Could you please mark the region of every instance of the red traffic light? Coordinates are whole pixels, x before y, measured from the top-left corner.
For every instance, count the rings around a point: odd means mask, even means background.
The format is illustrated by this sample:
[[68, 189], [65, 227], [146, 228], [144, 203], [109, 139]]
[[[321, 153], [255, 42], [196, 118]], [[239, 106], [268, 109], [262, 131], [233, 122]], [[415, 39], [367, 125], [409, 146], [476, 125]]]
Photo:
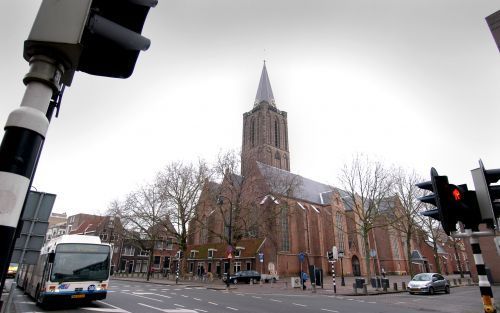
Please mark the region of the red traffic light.
[[462, 194], [460, 190], [456, 187], [455, 187], [452, 192], [453, 197], [455, 201], [461, 201], [462, 199]]

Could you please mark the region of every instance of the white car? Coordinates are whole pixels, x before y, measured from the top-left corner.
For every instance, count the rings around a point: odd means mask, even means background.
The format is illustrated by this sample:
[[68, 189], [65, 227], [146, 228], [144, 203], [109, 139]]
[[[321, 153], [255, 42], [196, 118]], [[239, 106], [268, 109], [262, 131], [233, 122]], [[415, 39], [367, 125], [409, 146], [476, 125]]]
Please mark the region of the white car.
[[438, 291], [443, 291], [448, 294], [450, 293], [450, 287], [449, 283], [441, 274], [437, 273], [421, 273], [414, 276], [412, 280], [408, 284], [408, 290], [410, 294], [419, 293], [427, 293], [431, 295]]

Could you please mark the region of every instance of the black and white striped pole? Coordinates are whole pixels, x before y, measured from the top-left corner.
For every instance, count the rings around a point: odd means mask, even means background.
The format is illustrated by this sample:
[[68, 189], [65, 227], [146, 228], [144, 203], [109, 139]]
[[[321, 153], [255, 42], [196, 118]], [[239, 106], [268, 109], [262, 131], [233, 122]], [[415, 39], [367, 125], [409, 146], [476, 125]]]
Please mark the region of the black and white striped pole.
[[478, 275], [478, 283], [485, 313], [495, 313], [497, 312], [494, 301], [492, 289], [488, 279], [484, 262], [479, 243], [479, 238], [473, 235], [470, 238], [470, 243], [472, 248], [473, 256], [475, 263]]
[[336, 292], [336, 280], [335, 269], [336, 261], [338, 258], [338, 250], [336, 246], [333, 246], [332, 249], [332, 260], [331, 262], [332, 266], [332, 270], [333, 288], [335, 294]]
[[53, 95], [60, 91], [60, 80], [64, 71], [62, 65], [50, 58], [40, 55], [35, 55], [30, 60], [30, 70], [23, 80], [26, 85], [26, 89], [19, 108], [11, 112], [7, 119], [4, 136], [0, 146], [0, 239], [0, 273], [1, 285], [4, 286], [6, 270], [15, 238], [16, 230], [26, 196], [36, 169], [37, 163], [49, 125], [49, 121], [46, 115]]

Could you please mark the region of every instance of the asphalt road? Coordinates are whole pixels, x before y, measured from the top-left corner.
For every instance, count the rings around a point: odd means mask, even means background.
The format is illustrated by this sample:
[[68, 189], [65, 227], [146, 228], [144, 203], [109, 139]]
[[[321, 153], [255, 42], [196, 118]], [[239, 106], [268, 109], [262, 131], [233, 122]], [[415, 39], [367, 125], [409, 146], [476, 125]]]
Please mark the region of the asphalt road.
[[143, 282], [111, 281], [111, 289], [106, 300], [94, 302], [90, 305], [77, 307], [69, 306], [43, 310], [34, 305], [32, 299], [18, 291], [15, 297], [16, 313], [61, 312], [81, 313], [100, 312], [129, 313], [156, 313], [160, 312], [193, 313], [199, 312], [210, 313], [222, 312], [239, 313], [273, 312], [282, 313], [299, 312], [303, 313], [314, 312], [356, 313], [373, 312], [399, 313], [446, 312], [460, 313], [481, 312], [482, 308], [478, 287], [467, 287], [453, 288], [450, 295], [418, 296], [405, 293], [371, 296], [359, 296], [355, 297], [318, 294], [289, 292], [285, 290], [274, 290], [262, 293], [262, 287], [255, 285], [250, 288], [234, 289], [230, 291], [209, 289], [202, 287], [182, 285], [162, 285]]

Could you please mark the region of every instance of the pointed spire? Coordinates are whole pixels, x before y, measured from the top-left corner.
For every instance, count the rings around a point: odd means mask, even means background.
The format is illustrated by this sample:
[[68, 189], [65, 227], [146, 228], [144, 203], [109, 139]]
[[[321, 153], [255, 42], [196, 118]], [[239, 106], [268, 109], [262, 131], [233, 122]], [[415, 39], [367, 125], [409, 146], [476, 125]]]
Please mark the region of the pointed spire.
[[270, 104], [270, 105], [275, 106], [275, 103], [273, 94], [268, 75], [266, 67], [266, 63], [264, 59], [264, 63], [262, 71], [258, 88], [254, 106], [256, 106], [260, 104], [260, 103], [264, 101]]

